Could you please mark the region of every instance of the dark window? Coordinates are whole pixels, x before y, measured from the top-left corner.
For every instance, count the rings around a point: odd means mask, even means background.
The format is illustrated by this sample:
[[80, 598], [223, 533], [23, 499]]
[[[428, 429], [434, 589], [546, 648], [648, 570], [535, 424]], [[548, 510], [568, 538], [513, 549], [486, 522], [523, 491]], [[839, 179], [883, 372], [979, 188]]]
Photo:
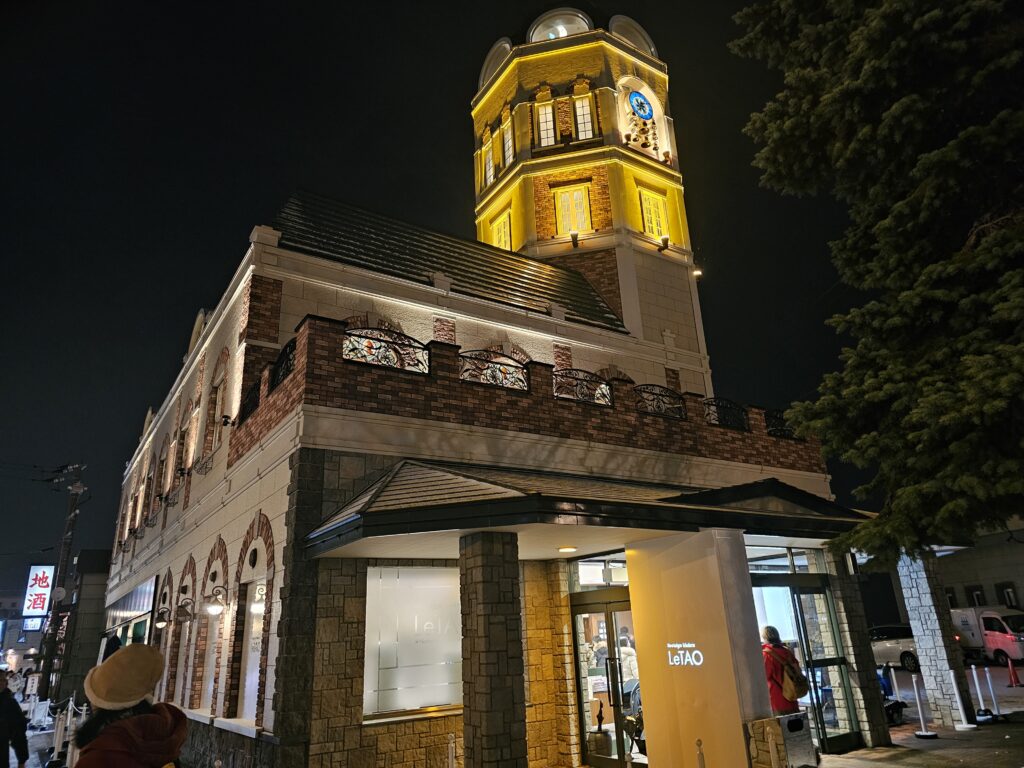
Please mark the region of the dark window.
[[897, 627], [894, 627], [891, 635], [893, 639], [911, 639], [913, 636], [911, 628], [908, 626], [901, 626]]
[[1011, 608], [1017, 608], [1019, 604], [1015, 590], [1015, 586], [1013, 582], [1003, 582], [995, 584], [996, 598], [997, 602], [1006, 607]]
[[949, 608], [953, 609], [958, 607], [958, 600], [955, 588], [953, 587], [946, 587], [945, 592]]
[[985, 631], [989, 631], [1001, 633], [1005, 633], [1005, 627], [999, 619], [994, 617], [983, 617], [983, 624]]
[[982, 606], [986, 605], [984, 589], [981, 585], [970, 585], [965, 588], [969, 604], [973, 606]]
[[888, 639], [889, 636], [887, 627], [875, 627], [870, 630], [870, 641], [880, 641]]

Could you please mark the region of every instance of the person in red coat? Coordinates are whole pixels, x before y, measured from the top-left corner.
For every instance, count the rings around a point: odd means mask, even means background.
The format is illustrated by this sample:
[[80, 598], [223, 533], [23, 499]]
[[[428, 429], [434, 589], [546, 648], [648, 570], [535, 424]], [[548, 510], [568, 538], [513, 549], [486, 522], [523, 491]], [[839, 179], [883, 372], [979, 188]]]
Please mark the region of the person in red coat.
[[163, 674], [164, 660], [158, 649], [144, 644], [131, 644], [117, 651], [87, 674], [84, 684], [86, 695], [96, 712], [76, 732], [76, 744], [81, 751], [75, 768], [163, 768], [175, 765], [186, 737], [187, 721], [183, 711], [165, 703], [153, 704], [152, 692]]
[[783, 692], [783, 683], [786, 665], [791, 664], [799, 667], [797, 660], [791, 651], [782, 643], [778, 629], [769, 625], [762, 628], [762, 652], [766, 677], [768, 685], [772, 710], [775, 715], [791, 714], [799, 711], [799, 704], [786, 698]]

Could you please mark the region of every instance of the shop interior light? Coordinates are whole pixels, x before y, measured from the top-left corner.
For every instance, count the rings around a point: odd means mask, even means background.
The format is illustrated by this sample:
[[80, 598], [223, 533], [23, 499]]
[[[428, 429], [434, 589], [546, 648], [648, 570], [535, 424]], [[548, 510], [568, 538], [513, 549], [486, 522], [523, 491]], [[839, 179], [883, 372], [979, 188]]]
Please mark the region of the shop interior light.
[[212, 593], [205, 606], [207, 613], [212, 616], [218, 616], [222, 614], [225, 609], [225, 603], [227, 595], [227, 590], [224, 586], [218, 585], [213, 587]]
[[577, 551], [577, 547], [573, 546], [563, 546], [558, 548], [558, 553], [574, 553]]

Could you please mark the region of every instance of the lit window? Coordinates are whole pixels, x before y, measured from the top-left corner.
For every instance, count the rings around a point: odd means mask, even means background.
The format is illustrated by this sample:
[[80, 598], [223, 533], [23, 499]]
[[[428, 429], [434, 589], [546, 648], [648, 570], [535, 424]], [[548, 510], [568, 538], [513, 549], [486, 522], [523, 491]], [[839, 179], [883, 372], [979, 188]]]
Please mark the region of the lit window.
[[512, 130], [511, 122], [506, 122], [502, 128], [503, 142], [503, 149], [504, 163], [507, 168], [513, 161], [514, 152]]
[[589, 96], [585, 96], [575, 100], [575, 110], [577, 134], [576, 138], [580, 140], [591, 139], [594, 135], [591, 107]]
[[645, 189], [640, 189], [640, 196], [642, 209], [644, 233], [658, 239], [663, 235], [668, 233], [668, 226], [665, 197]]
[[567, 235], [574, 231], [580, 232], [591, 230], [589, 195], [589, 189], [587, 185], [558, 188], [554, 194], [556, 214], [557, 230], [559, 235]]
[[540, 146], [544, 147], [555, 145], [554, 113], [552, 103], [538, 105], [538, 118]]
[[494, 180], [494, 163], [491, 143], [486, 143], [483, 148], [484, 156], [485, 182], [486, 185], [490, 185]]
[[462, 636], [458, 568], [398, 567], [368, 567], [367, 572], [363, 711], [365, 715], [421, 709], [426, 707], [460, 705], [463, 699], [462, 678]]
[[504, 250], [511, 250], [511, 231], [510, 212], [506, 212], [492, 223], [492, 242], [494, 246]]

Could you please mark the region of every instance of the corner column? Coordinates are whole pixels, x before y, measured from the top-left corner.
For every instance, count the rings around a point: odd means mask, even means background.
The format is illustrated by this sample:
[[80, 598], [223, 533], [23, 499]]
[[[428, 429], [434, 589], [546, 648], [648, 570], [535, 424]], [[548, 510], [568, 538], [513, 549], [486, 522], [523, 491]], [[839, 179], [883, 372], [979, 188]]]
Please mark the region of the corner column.
[[954, 688], [948, 671], [953, 670], [969, 723], [975, 721], [972, 699], [962, 659], [962, 650], [956, 639], [950, 611], [938, 571], [936, 556], [930, 552], [916, 560], [902, 555], [898, 563], [898, 571], [919, 660], [921, 676], [926, 690], [928, 707], [937, 724], [949, 727], [959, 724], [959, 715]]
[[527, 768], [527, 756], [523, 652], [518, 543], [516, 533], [479, 532], [460, 537], [459, 559], [462, 624], [464, 768]]

